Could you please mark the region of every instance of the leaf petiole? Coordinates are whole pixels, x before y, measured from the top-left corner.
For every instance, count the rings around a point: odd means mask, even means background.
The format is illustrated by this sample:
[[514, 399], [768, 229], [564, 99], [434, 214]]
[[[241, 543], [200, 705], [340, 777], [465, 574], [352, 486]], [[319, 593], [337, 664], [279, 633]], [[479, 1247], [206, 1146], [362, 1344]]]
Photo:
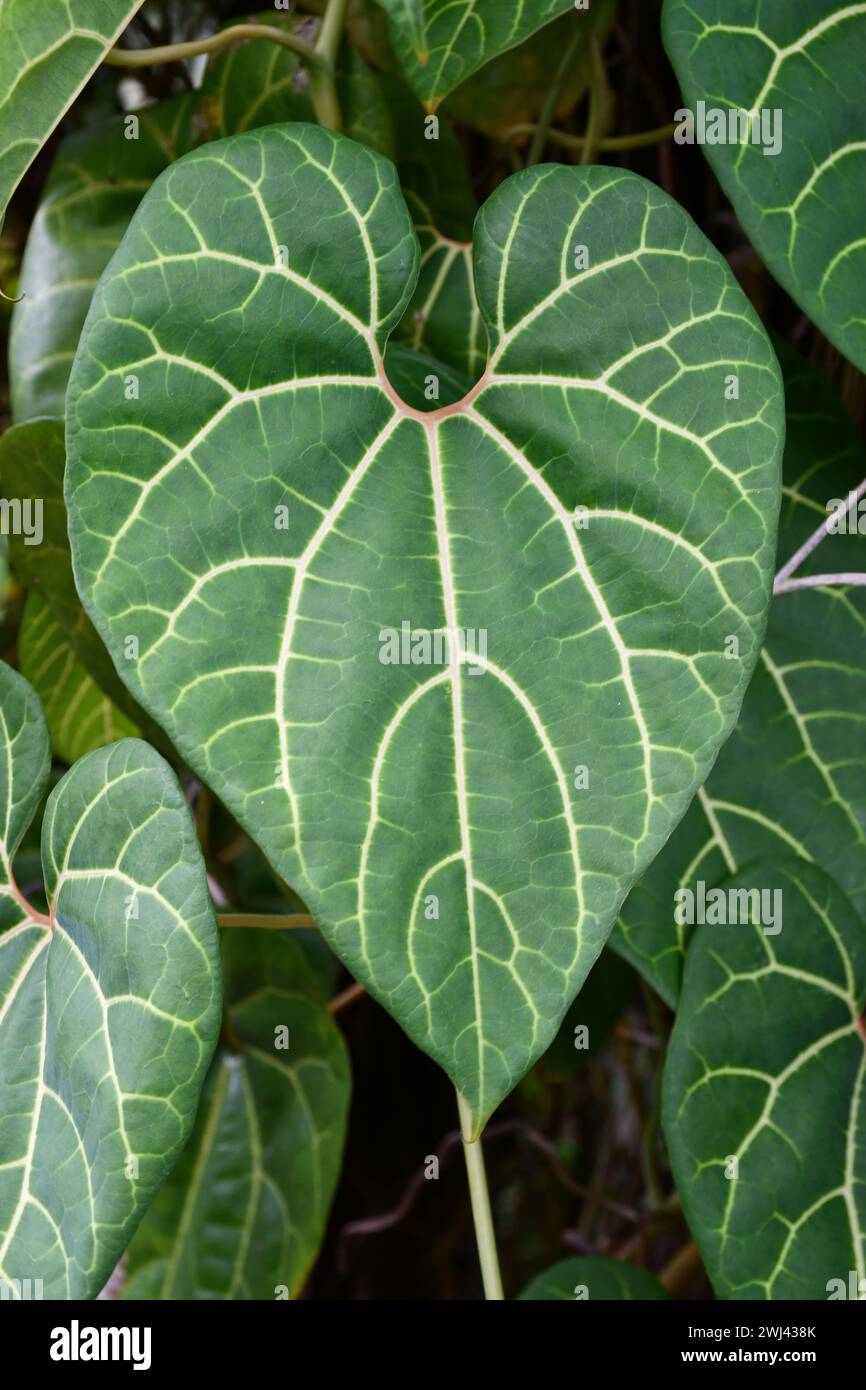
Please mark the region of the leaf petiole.
[[201, 55], [219, 52], [241, 39], [265, 39], [282, 45], [297, 54], [312, 71], [328, 74], [330, 65], [326, 58], [288, 30], [262, 24], [239, 24], [204, 38], [168, 45], [149, 48], [129, 49], [115, 47], [109, 50], [103, 61], [106, 65], [127, 68], [136, 68], [183, 60]]
[[471, 1111], [458, 1089], [457, 1099], [475, 1231], [485, 1297], [489, 1301], [504, 1301], [504, 1296], [492, 1217], [481, 1138], [471, 1138]]
[[342, 118], [334, 76], [334, 67], [346, 16], [348, 0], [329, 0], [316, 43], [316, 54], [320, 61], [319, 68], [310, 72], [310, 94], [317, 120], [322, 125], [337, 131], [342, 129]]

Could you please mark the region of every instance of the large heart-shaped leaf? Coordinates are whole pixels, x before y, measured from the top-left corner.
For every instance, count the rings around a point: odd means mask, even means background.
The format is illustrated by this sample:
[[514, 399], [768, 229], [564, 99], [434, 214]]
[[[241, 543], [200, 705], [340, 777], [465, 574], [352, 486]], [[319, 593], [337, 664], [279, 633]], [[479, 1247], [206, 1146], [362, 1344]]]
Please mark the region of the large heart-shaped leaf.
[[49, 914], [40, 916], [23, 899], [12, 876], [12, 859], [45, 789], [49, 765], [49, 741], [37, 699], [20, 675], [0, 665], [0, 720], [3, 820], [0, 829], [0, 1254], [0, 1277], [10, 1281], [41, 1280], [46, 1298], [89, 1298], [98, 1293], [187, 1138], [218, 1031], [220, 1011], [220, 979], [216, 929], [191, 818], [175, 778], [160, 757], [145, 744], [130, 739], [85, 757], [62, 779], [49, 798], [42, 826], [42, 857]]
[[46, 415], [63, 416], [68, 377], [80, 333], [97, 280], [120, 241], [136, 206], [158, 173], [194, 143], [197, 132], [194, 116], [198, 97], [191, 94], [152, 107], [132, 117], [114, 117], [69, 136], [60, 145], [27, 239], [19, 285], [22, 298], [13, 309], [9, 361], [13, 416], [19, 422]]
[[763, 924], [699, 925], [689, 950], [681, 999], [666, 1062], [663, 1093], [664, 1125], [678, 1191], [718, 1295], [726, 1298], [825, 1299], [831, 1291], [830, 1280], [866, 1279], [866, 1166], [864, 1090], [866, 1079], [866, 928], [843, 893], [820, 869], [799, 860], [763, 860], [724, 885], [725, 890], [767, 890], [781, 893], [780, 931], [762, 915]]
[[413, 290], [419, 246], [391, 164], [365, 148], [313, 126], [284, 126], [236, 137], [186, 156], [153, 185], [94, 299], [70, 382], [67, 493], [79, 588], [125, 679], [310, 907], [336, 952], [461, 1088], [477, 1128], [546, 1045], [601, 947], [624, 894], [672, 830], [731, 727], [763, 633], [778, 502], [782, 406], [775, 357], [724, 263], [681, 210], [654, 186], [624, 171], [538, 167], [506, 181], [482, 210], [476, 228], [476, 283], [492, 352], [485, 375], [464, 400], [425, 415], [404, 405], [385, 377], [381, 353]]
[[141, 5], [142, 0], [68, 0], [62, 4], [33, 4], [33, 0], [4, 0], [0, 7], [0, 200], [0, 224], [13, 192], [33, 159], [72, 102]]
[[568, 1301], [666, 1300], [668, 1296], [666, 1290], [656, 1277], [645, 1270], [621, 1261], [601, 1257], [591, 1256], [571, 1258], [561, 1261], [533, 1279], [519, 1296], [521, 1300]]
[[[835, 877], [861, 913], [866, 912], [866, 740], [863, 735], [863, 691], [866, 678], [866, 589], [841, 585], [782, 592], [773, 599], [766, 642], [734, 732], [680, 826], [628, 898], [611, 944], [626, 955], [670, 1004], [676, 1003], [691, 927], [674, 919], [675, 890], [703, 881], [709, 887], [759, 857], [796, 854], [818, 862]], [[779, 563], [787, 561], [866, 474], [866, 457], [861, 440], [828, 382], [783, 342], [778, 344], [788, 400], [784, 495], [779, 541]], [[866, 541], [854, 530], [828, 535], [797, 572], [804, 577], [863, 570]]]
[[[743, 226], [772, 273], [835, 345], [862, 369], [866, 371], [866, 245], [863, 188], [866, 177], [866, 107], [863, 96], [863, 73], [866, 66], [866, 4], [835, 0], [744, 0], [733, 6], [721, 0], [665, 0], [664, 40], [688, 103], [697, 117], [696, 138], [705, 124], [700, 112], [708, 113], [706, 153]], [[762, 113], [760, 138], [730, 139], [729, 109]], [[726, 128], [721, 143], [717, 138], [714, 122]]]
[[231, 1041], [215, 1058], [193, 1134], [183, 1155], [131, 1243], [124, 1298], [296, 1298], [322, 1239], [340, 1166], [350, 1091], [348, 1056], [338, 1028], [321, 999], [301, 948], [284, 932], [239, 930], [224, 932], [225, 1034]]
[[499, 0], [377, 0], [389, 17], [389, 31], [394, 51], [415, 91], [431, 111], [457, 85], [491, 59], [522, 41], [545, 24], [575, 7], [574, 0], [513, 0], [508, 5]]

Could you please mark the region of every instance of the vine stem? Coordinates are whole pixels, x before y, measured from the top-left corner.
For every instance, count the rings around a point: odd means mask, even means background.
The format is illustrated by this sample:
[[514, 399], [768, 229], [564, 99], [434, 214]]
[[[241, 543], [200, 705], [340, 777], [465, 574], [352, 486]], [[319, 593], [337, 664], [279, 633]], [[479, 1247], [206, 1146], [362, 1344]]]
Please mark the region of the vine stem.
[[217, 921], [219, 928], [256, 928], [287, 929], [316, 928], [316, 923], [310, 915], [301, 913], [282, 915], [247, 913], [217, 913]]
[[457, 1091], [457, 1103], [466, 1164], [471, 1205], [485, 1297], [489, 1301], [504, 1301], [504, 1297], [488, 1190], [483, 1151], [480, 1137], [472, 1139], [472, 1119], [470, 1110], [461, 1093]]
[[322, 125], [338, 131], [342, 129], [342, 118], [334, 75], [334, 68], [344, 26], [348, 4], [348, 0], [329, 0], [316, 42], [315, 50], [320, 66], [310, 71], [310, 94], [317, 120]]
[[296, 53], [313, 72], [326, 70], [328, 63], [323, 56], [288, 30], [262, 24], [239, 24], [204, 38], [157, 47], [133, 49], [113, 48], [105, 55], [104, 63], [114, 67], [135, 68], [182, 60], [221, 51], [241, 39], [265, 39], [279, 44]]
[[[595, 149], [602, 151], [631, 150], [664, 142], [673, 136], [676, 128], [675, 122], [661, 127], [631, 135], [604, 137], [595, 141]], [[546, 130], [546, 139], [567, 149], [582, 151], [587, 138], [587, 133], [574, 134], [551, 127]], [[533, 134], [538, 129], [534, 123], [519, 123], [509, 129], [502, 138], [507, 142], [520, 137]]]

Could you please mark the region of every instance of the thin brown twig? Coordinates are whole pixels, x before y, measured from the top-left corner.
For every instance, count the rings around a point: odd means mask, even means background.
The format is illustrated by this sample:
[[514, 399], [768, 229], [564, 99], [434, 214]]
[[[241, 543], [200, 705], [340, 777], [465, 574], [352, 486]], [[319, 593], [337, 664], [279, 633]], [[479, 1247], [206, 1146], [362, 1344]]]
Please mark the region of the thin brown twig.
[[[302, 913], [286, 914], [228, 913], [217, 913], [218, 927], [228, 929], [249, 928], [272, 929], [289, 929], [316, 928], [316, 923], [310, 915]], [[213, 885], [211, 889], [213, 895]]]
[[331, 1000], [328, 1005], [328, 1009], [333, 1015], [340, 1012], [366, 993], [365, 987], [358, 983], [354, 983]]

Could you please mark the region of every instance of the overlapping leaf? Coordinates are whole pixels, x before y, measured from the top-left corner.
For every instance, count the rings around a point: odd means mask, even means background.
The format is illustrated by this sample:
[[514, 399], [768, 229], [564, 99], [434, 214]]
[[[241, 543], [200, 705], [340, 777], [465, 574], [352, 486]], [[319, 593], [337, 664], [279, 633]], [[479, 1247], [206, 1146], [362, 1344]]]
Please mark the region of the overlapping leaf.
[[34, 5], [31, 0], [2, 0], [0, 7], [0, 199], [0, 225], [10, 198], [24, 173], [82, 87], [139, 8], [142, 0], [69, 0], [65, 3]]
[[117, 247], [136, 206], [158, 173], [193, 144], [199, 132], [195, 119], [196, 96], [190, 95], [150, 107], [133, 118], [113, 117], [68, 137], [60, 146], [29, 234], [20, 276], [21, 299], [13, 311], [9, 362], [13, 416], [19, 422], [46, 415], [63, 416], [67, 381], [81, 329], [97, 280]]
[[613, 1259], [592, 1256], [571, 1258], [561, 1261], [533, 1279], [520, 1295], [520, 1300], [575, 1301], [665, 1300], [668, 1296], [664, 1288], [654, 1276], [641, 1268]]
[[389, 17], [389, 31], [394, 51], [415, 91], [431, 111], [455, 87], [492, 58], [518, 44], [542, 26], [574, 7], [573, 0], [516, 0], [506, 5], [499, 0], [378, 0]]
[[[630, 896], [611, 942], [631, 960], [670, 1004], [676, 1003], [690, 927], [674, 921], [674, 892], [681, 887], [712, 886], [758, 857], [797, 854], [819, 863], [836, 878], [861, 913], [866, 911], [866, 736], [862, 694], [866, 677], [866, 589], [836, 585], [781, 593], [773, 600], [766, 643], [745, 699], [737, 728], [680, 826]], [[779, 564], [789, 559], [866, 475], [866, 452], [828, 382], [791, 349], [779, 343], [788, 403], [784, 493], [779, 544]], [[797, 572], [806, 576], [864, 570], [865, 540], [858, 532], [855, 508], [852, 532], [828, 535]]]
[[474, 292], [471, 236], [477, 205], [459, 143], [444, 116], [436, 127], [430, 125], [420, 104], [402, 83], [387, 76], [380, 78], [394, 116], [395, 158], [402, 188], [419, 238], [420, 258], [417, 286], [393, 337], [416, 351], [430, 354], [474, 382], [482, 371], [486, 355], [486, 333]]
[[12, 876], [12, 858], [45, 789], [49, 764], [48, 738], [38, 701], [22, 677], [0, 666], [0, 715], [3, 822], [0, 840], [0, 1249], [0, 1275], [14, 1295], [24, 1281], [41, 1280], [44, 1298], [85, 1298], [97, 1295], [190, 1131], [219, 1024], [219, 971], [216, 931], [197, 843], [186, 805], [171, 771], [149, 746], [131, 739], [87, 756], [62, 779], [49, 798], [42, 829], [42, 852], [49, 917], [37, 915], [22, 898]]
[[[305, 73], [293, 52], [269, 41], [245, 40], [218, 57], [208, 69], [201, 91], [156, 104], [132, 116], [112, 118], [68, 137], [60, 147], [29, 234], [20, 277], [21, 301], [14, 307], [10, 345], [10, 373], [13, 415], [17, 422], [64, 413], [66, 385], [79, 336], [97, 280], [116, 249], [139, 202], [157, 175], [179, 156], [206, 139], [280, 121], [314, 119]], [[343, 46], [336, 79], [346, 127], [354, 137], [390, 153], [392, 134], [390, 112], [377, 78], [353, 50]], [[272, 26], [295, 24], [284, 15], [261, 15]]]
[[[381, 354], [413, 291], [419, 247], [391, 164], [350, 141], [313, 127], [287, 125], [233, 138], [184, 157], [148, 193], [90, 310], [70, 384], [68, 503], [79, 587], [126, 680], [306, 902], [344, 962], [455, 1080], [479, 1125], [547, 1044], [601, 947], [624, 894], [671, 831], [730, 730], [763, 633], [778, 501], [782, 398], [769, 343], [724, 263], [678, 207], [648, 183], [622, 171], [537, 167], [504, 183], [482, 211], [475, 230], [477, 294], [493, 349], [486, 373], [467, 399], [424, 415], [397, 399], [384, 374]], [[429, 664], [406, 663], [389, 643], [406, 622], [422, 639], [413, 649]], [[129, 634], [139, 640], [139, 661], [120, 661]], [[573, 523], [579, 505], [592, 509], [588, 528]]]
[[719, 1297], [749, 1299], [826, 1299], [835, 1279], [845, 1288], [866, 1278], [866, 1020], [866, 928], [843, 893], [821, 870], [800, 860], [764, 860], [725, 884], [726, 889], [781, 891], [782, 930], [766, 932], [768, 924], [700, 925], [689, 948], [681, 999], [669, 1049], [664, 1080], [664, 1125], [678, 1191]]
[[[279, 121], [312, 119], [312, 108], [305, 71], [292, 51], [279, 44], [257, 38], [243, 40], [210, 61], [202, 86], [204, 107], [209, 123], [218, 135], [224, 136]], [[295, 23], [292, 17], [272, 11], [266, 15], [260, 12], [257, 18], [271, 26], [294, 30]]]
[[586, 90], [592, 70], [590, 44], [592, 34], [602, 43], [613, 20], [617, 0], [594, 0], [587, 10], [582, 12], [573, 7], [559, 18], [547, 24], [520, 44], [488, 62], [449, 95], [444, 109], [463, 123], [492, 137], [500, 137], [517, 124], [535, 121], [544, 109], [554, 88], [554, 119], [559, 120], [572, 111]]
[[64, 426], [62, 420], [40, 419], [10, 428], [0, 438], [0, 481], [6, 501], [21, 508], [21, 529], [9, 536], [13, 567], [20, 583], [44, 596], [69, 646], [89, 677], [128, 720], [127, 732], [144, 726], [151, 733], [150, 723], [136, 705], [118, 676], [106, 649], [82, 607], [73, 578], [63, 487], [65, 460]]
[[402, 400], [408, 405], [419, 410], [428, 411], [457, 402], [468, 392], [472, 385], [471, 379], [434, 358], [392, 339], [386, 351], [385, 362], [388, 379]]
[[340, 1167], [350, 1089], [348, 1058], [339, 1030], [324, 1005], [300, 947], [283, 932], [242, 930], [224, 932], [225, 1033], [232, 1041], [216, 1055], [191, 1141], [131, 1244], [125, 1298], [173, 1298], [270, 1299], [298, 1296], [321, 1241]]
[[[866, 180], [866, 101], [862, 77], [866, 62], [866, 4], [835, 0], [747, 0], [733, 7], [722, 0], [666, 0], [664, 15], [665, 43], [691, 109], [703, 100], [707, 108], [764, 113], [770, 123], [765, 141], [707, 143], [704, 149], [751, 240], [773, 274], [835, 345], [862, 369], [866, 371], [866, 246], [863, 187]], [[774, 113], [779, 117], [780, 148], [769, 155], [764, 150], [772, 136]]]
[[114, 704], [89, 675], [47, 601], [37, 589], [29, 595], [25, 606], [18, 638], [19, 669], [33, 687], [43, 707], [52, 746], [56, 755], [70, 764], [92, 751], [123, 738], [136, 736], [140, 731]]

